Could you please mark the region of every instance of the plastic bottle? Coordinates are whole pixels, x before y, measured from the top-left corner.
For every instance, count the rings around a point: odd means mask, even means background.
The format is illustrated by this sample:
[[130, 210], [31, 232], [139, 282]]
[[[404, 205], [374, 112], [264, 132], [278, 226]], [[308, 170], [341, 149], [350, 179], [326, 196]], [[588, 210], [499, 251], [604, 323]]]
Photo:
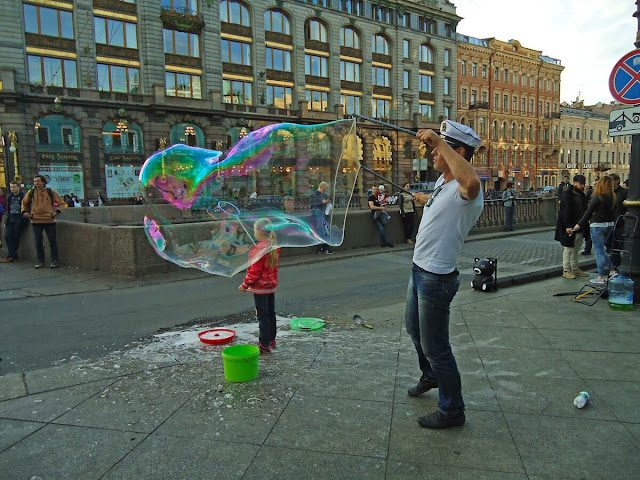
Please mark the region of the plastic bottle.
[[609, 305], [611, 309], [627, 311], [633, 310], [633, 291], [634, 283], [633, 279], [619, 275], [609, 279]]
[[584, 408], [589, 400], [590, 397], [588, 393], [589, 392], [583, 391], [574, 399], [574, 405], [578, 408]]

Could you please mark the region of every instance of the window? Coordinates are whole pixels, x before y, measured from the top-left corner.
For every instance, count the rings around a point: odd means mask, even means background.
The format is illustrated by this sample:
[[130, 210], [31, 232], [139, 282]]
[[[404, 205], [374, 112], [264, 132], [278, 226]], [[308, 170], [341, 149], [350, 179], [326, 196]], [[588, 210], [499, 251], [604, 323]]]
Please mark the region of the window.
[[486, 135], [486, 121], [484, 117], [480, 117], [478, 120], [479, 134], [482, 135]]
[[433, 121], [434, 116], [433, 113], [433, 105], [429, 104], [420, 104], [419, 107], [419, 113], [421, 114], [423, 122], [424, 121], [429, 122]]
[[361, 82], [360, 75], [360, 64], [352, 62], [344, 61], [340, 61], [340, 79], [352, 82]]
[[503, 150], [502, 155], [502, 162], [503, 166], [507, 166], [507, 151], [505, 150]]
[[435, 33], [434, 32], [435, 22], [431, 19], [424, 17], [420, 16], [419, 19], [419, 30], [426, 33], [431, 34]]
[[580, 139], [580, 128], [576, 128], [576, 139]]
[[487, 79], [487, 67], [486, 65], [482, 65], [482, 79]]
[[590, 131], [589, 139], [592, 140], [594, 139], [594, 131], [592, 128]]
[[542, 114], [542, 101], [539, 101], [538, 104], [538, 114]]
[[420, 46], [419, 57], [419, 61], [422, 62], [433, 64], [434, 63], [433, 56], [433, 51], [432, 49], [429, 45], [423, 44]]
[[511, 139], [516, 139], [516, 126], [515, 122], [512, 122], [511, 127]]
[[390, 87], [390, 69], [380, 67], [372, 66], [372, 84], [378, 86]]
[[73, 146], [74, 144], [74, 140], [73, 127], [71, 126], [62, 126], [61, 129], [62, 140], [64, 145], [69, 146]]
[[454, 38], [454, 29], [453, 29], [451, 24], [447, 23], [444, 24], [445, 32], [445, 36], [448, 38]]
[[573, 131], [572, 127], [569, 127], [568, 132], [568, 138], [571, 139], [572, 139], [573, 134], [572, 136]]
[[534, 88], [535, 84], [535, 77], [531, 76], [529, 79], [529, 86], [530, 88]]
[[518, 84], [519, 78], [519, 74], [517, 72], [513, 72], [513, 84], [516, 85]]
[[444, 95], [450, 95], [450, 79], [446, 77], [444, 79]]
[[200, 57], [199, 50], [199, 37], [197, 34], [165, 29], [163, 30], [164, 44], [164, 53], [174, 54], [195, 57]]
[[529, 111], [530, 113], [534, 113], [534, 100], [532, 99], [530, 99], [529, 104]]
[[[248, 8], [243, 3], [232, 0], [224, 0], [220, 2], [220, 21], [222, 22], [240, 25], [248, 27], [251, 26], [250, 16]], [[188, 3], [196, 4], [196, 0], [192, 0]]]
[[139, 69], [130, 67], [102, 64], [97, 64], [98, 90], [103, 91], [126, 93], [131, 93], [135, 94], [140, 93], [139, 86]]
[[406, 39], [404, 40], [403, 41], [403, 58], [408, 59], [410, 56], [410, 41]]
[[477, 77], [477, 65], [474, 61], [474, 63], [472, 63], [471, 72], [472, 77]]
[[444, 106], [443, 111], [444, 120], [445, 119], [449, 119], [450, 117], [450, 110], [449, 106]]
[[404, 102], [403, 100], [403, 116], [404, 120], [410, 120], [411, 118], [411, 101], [409, 101], [405, 100]]
[[467, 103], [467, 89], [463, 88], [461, 90], [461, 96], [460, 100], [462, 105], [466, 105]]
[[94, 21], [95, 39], [96, 43], [129, 48], [137, 48], [137, 24], [98, 17], [94, 17]]
[[[193, 14], [197, 14], [197, 0], [162, 0], [162, 8], [166, 10], [172, 10], [177, 11], [182, 13]], [[134, 3], [134, 0], [124, 0], [128, 3]]]
[[494, 120], [492, 124], [492, 137], [493, 139], [497, 139], [498, 137], [498, 125], [497, 121]]
[[505, 138], [506, 140], [507, 134], [507, 129], [506, 122], [503, 122], [501, 128], [501, 138]]
[[503, 81], [506, 83], [508, 83], [509, 79], [509, 73], [507, 69], [506, 68], [503, 72]]
[[488, 93], [485, 91], [484, 90], [481, 94], [481, 101], [484, 103], [488, 103]]
[[466, 75], [466, 62], [467, 61], [463, 60], [461, 62], [461, 75]]
[[290, 35], [290, 22], [288, 17], [282, 12], [278, 10], [273, 9], [265, 10], [264, 18], [265, 30], [268, 31]]
[[29, 84], [77, 88], [77, 81], [76, 60], [65, 60], [57, 58], [28, 55]]
[[524, 113], [526, 112], [526, 99], [527, 98], [523, 97], [521, 99], [521, 112]]
[[496, 66], [494, 69], [494, 81], [499, 81], [499, 70]]
[[25, 32], [30, 33], [64, 38], [73, 39], [74, 37], [72, 13], [68, 11], [26, 4], [23, 7], [25, 23]]
[[372, 4], [372, 18], [377, 21], [385, 23], [390, 24], [392, 23], [391, 18], [391, 14], [392, 10], [386, 7], [378, 5]]
[[329, 0], [306, 0], [306, 3], [327, 7], [327, 1]]
[[602, 132], [600, 129], [598, 132], [598, 141], [602, 141]]
[[281, 71], [287, 72], [291, 72], [291, 52], [288, 50], [284, 50], [268, 47], [265, 49], [266, 59], [266, 68]]
[[521, 85], [522, 87], [526, 87], [527, 83], [527, 75], [525, 74], [523, 74], [521, 78]]
[[449, 49], [445, 49], [444, 52], [444, 65], [445, 67], [449, 67], [451, 66], [450, 61], [451, 52]]
[[241, 65], [251, 65], [251, 44], [223, 39], [221, 40], [222, 60], [223, 62]]
[[498, 165], [498, 151], [496, 150], [494, 150], [493, 155], [493, 166], [497, 167]]
[[407, 12], [403, 14], [399, 13], [399, 25], [407, 28], [410, 28], [411, 22], [411, 14]]
[[353, 28], [349, 27], [343, 27], [340, 31], [340, 46], [348, 47], [351, 48], [360, 49], [360, 38], [358, 33]]
[[429, 75], [420, 74], [419, 77], [419, 91], [422, 92], [429, 93], [433, 93], [433, 77]]
[[339, 0], [339, 9], [344, 12], [352, 14], [359, 16], [362, 15], [363, 10], [362, 5], [362, 0]]
[[513, 96], [512, 103], [512, 108], [513, 112], [517, 111], [518, 105], [518, 98], [517, 96]]
[[476, 90], [472, 90], [471, 93], [471, 104], [474, 105], [477, 103], [477, 92]]
[[498, 110], [500, 106], [499, 95], [500, 94], [496, 93], [494, 95], [494, 109]]
[[49, 131], [48, 127], [40, 126], [36, 128], [36, 144], [39, 145], [48, 145], [50, 142], [49, 135]]
[[327, 57], [305, 54], [305, 75], [310, 75], [322, 77], [328, 77]]
[[287, 87], [272, 85], [267, 84], [266, 89], [266, 104], [270, 106], [274, 106], [278, 108], [284, 109], [288, 109], [292, 107], [292, 87]]
[[403, 88], [406, 89], [410, 89], [410, 71], [404, 70], [403, 75]]
[[385, 37], [381, 35], [372, 35], [372, 53], [382, 54], [389, 55], [389, 44]]
[[328, 93], [324, 91], [306, 90], [306, 99], [308, 103], [308, 109], [315, 111], [326, 111], [328, 107]]
[[247, 82], [235, 80], [229, 80], [223, 79], [223, 102], [226, 103], [250, 105], [253, 105], [253, 98], [252, 91], [253, 85], [251, 82]]
[[371, 101], [371, 106], [372, 116], [375, 118], [388, 118], [390, 115], [390, 101], [388, 100], [373, 98]]
[[503, 98], [503, 110], [506, 111], [508, 110], [509, 106], [509, 99], [508, 95], [504, 95]]
[[343, 106], [343, 111], [345, 115], [350, 114], [361, 114], [361, 97], [352, 95], [341, 95], [341, 103]]
[[312, 40], [327, 43], [327, 30], [324, 24], [317, 20], [309, 20], [305, 25], [305, 39]]
[[197, 75], [184, 74], [173, 72], [165, 72], [165, 79], [166, 85], [165, 87], [166, 95], [178, 97], [200, 99], [201, 97], [201, 77]]
[[518, 131], [518, 136], [519, 140], [523, 141], [525, 138], [524, 124], [521, 123], [519, 126]]

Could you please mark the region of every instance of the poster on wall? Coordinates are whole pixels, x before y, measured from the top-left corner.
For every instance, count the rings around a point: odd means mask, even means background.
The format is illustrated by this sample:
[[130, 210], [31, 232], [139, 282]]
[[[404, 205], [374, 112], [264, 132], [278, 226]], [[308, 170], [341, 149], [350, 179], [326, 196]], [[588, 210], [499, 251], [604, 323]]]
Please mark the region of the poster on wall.
[[76, 164], [65, 164], [58, 163], [54, 164], [39, 164], [38, 173], [48, 178], [47, 187], [57, 191], [60, 196], [75, 194], [80, 199], [84, 199], [84, 182], [82, 165]]
[[132, 198], [135, 194], [139, 193], [138, 180], [141, 168], [140, 166], [127, 166], [105, 165], [106, 191], [107, 198]]

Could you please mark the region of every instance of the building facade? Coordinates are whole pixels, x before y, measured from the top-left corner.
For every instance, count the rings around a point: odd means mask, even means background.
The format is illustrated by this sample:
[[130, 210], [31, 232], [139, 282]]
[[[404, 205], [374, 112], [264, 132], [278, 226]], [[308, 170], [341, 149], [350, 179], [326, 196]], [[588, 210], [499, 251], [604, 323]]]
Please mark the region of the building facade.
[[[219, 150], [229, 148], [251, 130], [276, 122], [322, 123], [358, 112], [406, 128], [437, 128], [442, 118], [455, 118], [456, 50], [455, 31], [459, 18], [448, 0], [381, 2], [350, 0], [281, 1], [198, 0], [20, 0], [6, 4], [0, 22], [0, 43], [4, 55], [0, 63], [0, 127], [1, 131], [0, 186], [17, 176], [28, 186], [36, 173], [48, 175], [54, 189], [91, 199], [101, 192], [109, 198], [129, 199], [137, 190], [137, 175], [144, 160], [155, 152], [177, 143]], [[397, 183], [435, 176], [422, 146], [410, 135], [364, 122], [358, 126], [361, 162]], [[329, 178], [328, 171], [309, 176], [307, 188]], [[365, 175], [358, 188], [362, 193], [374, 179]], [[283, 180], [291, 188], [297, 188], [293, 178]]]
[[583, 101], [578, 100], [570, 106], [561, 106], [561, 138], [562, 146], [560, 154], [561, 175], [567, 175], [572, 179], [575, 174], [581, 174], [586, 177], [587, 185], [593, 185], [595, 179], [610, 173], [617, 173], [620, 177], [622, 182], [629, 177], [631, 154], [631, 135], [608, 137], [609, 123], [609, 113], [615, 108], [621, 108], [621, 105], [601, 105], [585, 106]]
[[518, 190], [528, 190], [558, 184], [558, 166], [560, 150], [560, 79], [563, 68], [560, 61], [543, 55], [540, 51], [525, 48], [516, 39], [506, 42], [495, 39], [478, 39], [458, 34], [458, 54], [457, 115], [458, 121], [474, 128], [483, 141], [474, 158], [476, 169], [484, 184], [485, 189], [503, 190], [507, 181], [512, 181]]

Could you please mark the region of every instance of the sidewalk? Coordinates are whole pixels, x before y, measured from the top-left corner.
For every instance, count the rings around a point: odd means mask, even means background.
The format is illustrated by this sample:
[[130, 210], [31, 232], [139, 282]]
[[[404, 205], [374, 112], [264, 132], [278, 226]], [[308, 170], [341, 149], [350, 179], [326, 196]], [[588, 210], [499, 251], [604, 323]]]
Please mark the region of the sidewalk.
[[[55, 478], [155, 479], [159, 478], [246, 479], [511, 479], [588, 478], [635, 479], [640, 478], [640, 417], [637, 406], [640, 390], [640, 325], [637, 312], [615, 312], [601, 299], [592, 308], [552, 294], [579, 290], [585, 281], [560, 279], [556, 268], [524, 264], [520, 270], [505, 260], [513, 286], [487, 294], [461, 287], [451, 310], [451, 339], [462, 375], [467, 417], [465, 427], [435, 432], [420, 428], [415, 420], [437, 408], [437, 392], [431, 391], [416, 399], [405, 394], [418, 378], [417, 357], [403, 326], [404, 302], [358, 312], [374, 329], [329, 324], [315, 333], [291, 330], [286, 319], [279, 319], [277, 351], [261, 357], [259, 378], [246, 383], [225, 382], [219, 346], [208, 346], [197, 341], [197, 328], [165, 333], [144, 344], [138, 344], [96, 360], [70, 360], [58, 366], [0, 377], [0, 477], [4, 479]], [[129, 288], [133, 283], [94, 276], [92, 281], [70, 283], [71, 292], [81, 288]], [[234, 343], [255, 343], [256, 323], [229, 325], [238, 332]], [[589, 404], [582, 411], [573, 406], [573, 398], [584, 389], [592, 395]], [[348, 321], [349, 305], [338, 307], [335, 318]], [[177, 276], [142, 281], [181, 281]], [[537, 277], [549, 277], [534, 283], [516, 284]], [[32, 269], [23, 268], [25, 286]], [[474, 238], [464, 249], [488, 238]]]

